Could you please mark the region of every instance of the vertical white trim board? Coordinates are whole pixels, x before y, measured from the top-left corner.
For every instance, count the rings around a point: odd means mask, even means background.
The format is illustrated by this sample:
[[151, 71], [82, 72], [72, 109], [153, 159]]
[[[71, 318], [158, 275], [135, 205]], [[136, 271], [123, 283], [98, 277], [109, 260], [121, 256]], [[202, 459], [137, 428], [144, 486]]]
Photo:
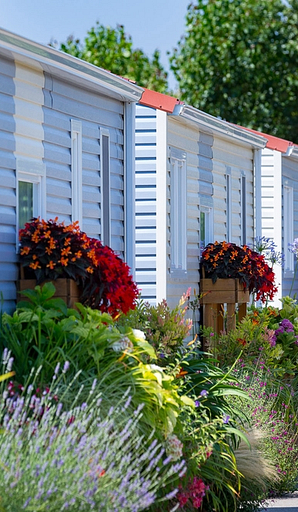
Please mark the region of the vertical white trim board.
[[156, 191], [156, 302], [159, 303], [167, 297], [167, 151], [167, 113], [160, 110], [156, 110]]

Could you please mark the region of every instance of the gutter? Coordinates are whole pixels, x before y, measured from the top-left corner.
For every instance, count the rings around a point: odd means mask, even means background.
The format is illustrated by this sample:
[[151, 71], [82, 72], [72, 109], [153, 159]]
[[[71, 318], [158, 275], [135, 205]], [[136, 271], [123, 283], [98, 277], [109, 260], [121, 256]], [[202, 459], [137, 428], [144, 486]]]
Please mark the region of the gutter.
[[177, 105], [171, 115], [178, 116], [188, 121], [195, 123], [206, 132], [212, 133], [217, 133], [225, 137], [230, 138], [232, 137], [240, 142], [245, 143], [257, 149], [261, 149], [265, 147], [267, 143], [267, 139], [264, 137], [250, 132], [238, 126], [217, 118], [188, 105], [181, 104], [183, 105]]
[[46, 71], [53, 70], [64, 72], [73, 77], [75, 81], [79, 79], [86, 81], [95, 89], [99, 87], [109, 95], [112, 93], [124, 101], [129, 101], [136, 102], [142, 97], [143, 89], [127, 80], [94, 65], [72, 56], [68, 54], [45, 45], [40, 44], [12, 33], [0, 28], [0, 53], [9, 56], [13, 55], [16, 61], [24, 62], [28, 59], [40, 65]]

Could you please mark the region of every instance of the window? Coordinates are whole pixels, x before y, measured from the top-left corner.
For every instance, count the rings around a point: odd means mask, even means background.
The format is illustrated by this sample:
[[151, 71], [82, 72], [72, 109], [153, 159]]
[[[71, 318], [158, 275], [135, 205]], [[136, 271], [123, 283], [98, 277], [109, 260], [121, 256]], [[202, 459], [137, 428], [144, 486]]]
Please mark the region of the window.
[[200, 254], [201, 254], [205, 246], [212, 242], [213, 240], [213, 221], [212, 217], [213, 211], [211, 207], [204, 206], [200, 206]]
[[78, 221], [81, 228], [82, 226], [82, 123], [79, 121], [71, 119], [71, 166], [72, 208], [72, 221]]
[[245, 246], [247, 239], [247, 207], [246, 186], [246, 176], [242, 174], [241, 179], [241, 195], [240, 199], [241, 215], [241, 244]]
[[289, 244], [293, 242], [294, 237], [293, 218], [293, 187], [285, 186], [283, 188], [283, 217], [284, 239], [284, 248], [285, 260], [284, 271], [294, 271], [294, 254], [288, 250]]
[[101, 238], [102, 244], [110, 246], [111, 244], [111, 208], [110, 185], [110, 135], [108, 130], [101, 128], [100, 133], [100, 144], [101, 152], [100, 156], [101, 162], [101, 223], [102, 229]]
[[226, 174], [226, 228], [227, 232], [226, 235], [227, 237], [227, 241], [231, 241], [232, 233], [232, 199], [231, 180], [231, 176], [230, 174]]
[[46, 214], [46, 202], [45, 179], [45, 165], [41, 162], [28, 159], [23, 159], [17, 158], [16, 163], [16, 175], [17, 179], [16, 200], [16, 232], [17, 250], [18, 248], [18, 231], [33, 217], [38, 217], [45, 218]]
[[170, 240], [171, 250], [171, 272], [178, 271], [182, 271], [185, 273], [187, 269], [187, 205], [186, 182], [186, 153], [174, 148], [170, 148], [170, 184], [171, 196], [170, 222], [171, 236]]

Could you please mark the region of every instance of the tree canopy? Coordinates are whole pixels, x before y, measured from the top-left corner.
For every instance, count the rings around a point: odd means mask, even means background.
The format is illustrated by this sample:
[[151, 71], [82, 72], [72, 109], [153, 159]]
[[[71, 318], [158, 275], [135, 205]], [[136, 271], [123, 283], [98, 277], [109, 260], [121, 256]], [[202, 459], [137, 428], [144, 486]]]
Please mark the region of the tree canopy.
[[298, 142], [298, 0], [291, 0], [287, 3], [281, 0], [199, 0], [189, 6], [186, 17], [186, 31], [170, 57], [171, 68], [179, 84], [181, 99], [204, 111], [232, 122]]
[[65, 43], [61, 44], [60, 49], [65, 52], [75, 56], [112, 72], [116, 74], [135, 81], [138, 85], [143, 86], [162, 93], [167, 92], [167, 74], [161, 64], [159, 51], [155, 50], [152, 59], [148, 58], [141, 49], [134, 49], [131, 36], [127, 35], [123, 25], [117, 25], [117, 28], [106, 27], [97, 22], [95, 27], [93, 27], [88, 32], [83, 44], [79, 40], [70, 36]]

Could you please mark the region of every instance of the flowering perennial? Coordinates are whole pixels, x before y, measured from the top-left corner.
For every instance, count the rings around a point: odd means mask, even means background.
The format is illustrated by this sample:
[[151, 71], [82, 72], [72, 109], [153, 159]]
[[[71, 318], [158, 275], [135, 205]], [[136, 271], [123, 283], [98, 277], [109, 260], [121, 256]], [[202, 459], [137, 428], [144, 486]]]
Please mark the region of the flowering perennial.
[[179, 491], [177, 495], [177, 499], [178, 499], [180, 507], [184, 507], [186, 505], [191, 505], [195, 509], [201, 508], [202, 502], [207, 490], [210, 488], [205, 485], [202, 479], [197, 477], [195, 477], [188, 482], [186, 487], [179, 486]]
[[135, 302], [138, 295], [138, 289], [132, 278], [129, 268], [113, 250], [107, 246], [103, 246], [99, 240], [89, 237], [79, 229], [78, 221], [66, 226], [63, 222], [58, 224], [58, 218], [47, 221], [35, 218], [19, 231], [20, 247], [20, 260], [27, 273], [26, 277], [36, 278], [37, 285], [46, 280], [54, 280], [60, 277], [71, 278], [80, 284], [82, 292], [81, 300], [84, 304], [115, 316], [121, 311], [125, 313], [135, 306]]
[[0, 438], [0, 459], [3, 470], [0, 474], [0, 485], [1, 507], [8, 512], [18, 510], [59, 512], [66, 510], [77, 510], [88, 512], [92, 510], [134, 512], [145, 510], [160, 499], [164, 501], [171, 499], [176, 492], [175, 488], [168, 497], [158, 498], [159, 491], [166, 485], [183, 476], [185, 472], [185, 461], [172, 463], [170, 458], [165, 456], [165, 448], [151, 435], [147, 441], [139, 432], [139, 424], [142, 413], [142, 404], [131, 414], [128, 409], [130, 402], [130, 396], [124, 396], [116, 408], [111, 407], [108, 413], [104, 415], [100, 408], [101, 401], [96, 380], [90, 391], [87, 400], [79, 405], [74, 404], [67, 410], [62, 403], [53, 400], [54, 395], [61, 395], [61, 390], [58, 385], [59, 377], [58, 368], [56, 385], [51, 385], [49, 392], [38, 397], [33, 391], [33, 386], [29, 385], [21, 395], [13, 396], [6, 391], [0, 394], [0, 413], [2, 434]]
[[205, 277], [210, 278], [215, 283], [218, 278], [238, 278], [241, 283], [248, 289], [250, 293], [256, 293], [256, 300], [260, 300], [264, 303], [267, 299], [272, 300], [274, 295], [277, 291], [274, 281], [275, 277], [274, 273], [265, 260], [265, 256], [254, 251], [246, 245], [240, 247], [233, 243], [224, 242], [209, 243], [205, 248], [202, 254], [201, 265], [205, 272]]

